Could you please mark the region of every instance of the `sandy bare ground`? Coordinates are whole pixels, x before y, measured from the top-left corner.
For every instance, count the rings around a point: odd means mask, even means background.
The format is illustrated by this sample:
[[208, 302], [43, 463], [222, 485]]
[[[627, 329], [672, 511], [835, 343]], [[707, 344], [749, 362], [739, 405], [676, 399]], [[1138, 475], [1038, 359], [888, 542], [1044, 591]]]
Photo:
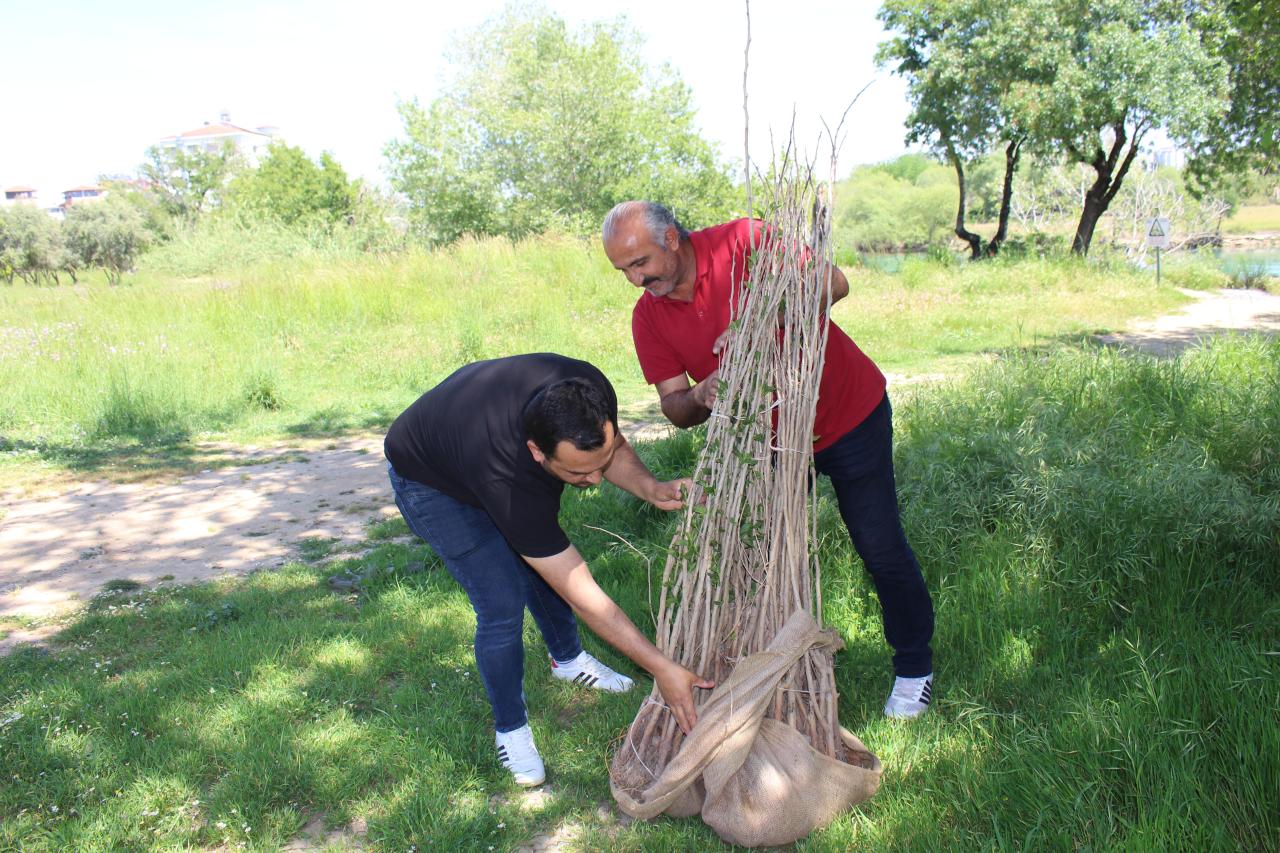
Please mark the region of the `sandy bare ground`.
[[[103, 583], [119, 578], [146, 584], [161, 580], [188, 582], [276, 567], [295, 556], [301, 540], [318, 536], [351, 545], [363, 540], [369, 523], [395, 516], [378, 435], [333, 443], [328, 449], [303, 451], [285, 447], [243, 449], [244, 464], [211, 470], [171, 483], [80, 482], [51, 497], [0, 497], [0, 619], [45, 620], [34, 627], [10, 628], [0, 642], [0, 655], [20, 642], [39, 642], [58, 630], [56, 616], [70, 612], [99, 592]], [[1253, 331], [1280, 333], [1280, 297], [1256, 291], [1226, 290], [1213, 293], [1186, 292], [1197, 300], [1179, 313], [1136, 325], [1128, 333], [1100, 336], [1101, 342], [1169, 355], [1217, 333]], [[668, 434], [655, 404], [628, 412], [622, 429], [634, 442]]]
[[244, 465], [209, 470], [174, 483], [134, 483], [84, 482], [55, 497], [4, 504], [5, 515], [0, 520], [0, 616], [43, 617], [63, 612], [92, 597], [106, 580], [125, 579], [146, 584], [162, 579], [185, 582], [279, 565], [292, 555], [302, 538], [319, 537], [347, 540], [362, 538], [368, 521], [393, 513], [379, 438], [369, 437], [339, 443], [332, 449], [302, 453], [276, 448], [247, 450]]
[[1280, 332], [1280, 296], [1257, 290], [1236, 289], [1205, 292], [1188, 290], [1179, 291], [1196, 300], [1180, 312], [1136, 324], [1126, 332], [1101, 335], [1096, 338], [1102, 343], [1142, 350], [1160, 356], [1172, 356], [1208, 338], [1229, 333], [1257, 333], [1273, 335]]
[[[369, 523], [397, 516], [387, 479], [380, 435], [331, 443], [327, 449], [301, 451], [291, 447], [244, 448], [243, 464], [211, 470], [172, 483], [83, 481], [50, 498], [0, 497], [0, 619], [43, 620], [73, 611], [113, 580], [191, 582], [279, 566], [296, 555], [300, 543], [309, 537], [337, 540], [335, 551], [364, 540]], [[655, 423], [657, 405], [637, 408], [622, 428], [632, 441], [666, 436], [672, 428]], [[11, 627], [0, 641], [0, 655], [20, 642], [40, 641], [58, 630], [55, 621], [34, 627]]]

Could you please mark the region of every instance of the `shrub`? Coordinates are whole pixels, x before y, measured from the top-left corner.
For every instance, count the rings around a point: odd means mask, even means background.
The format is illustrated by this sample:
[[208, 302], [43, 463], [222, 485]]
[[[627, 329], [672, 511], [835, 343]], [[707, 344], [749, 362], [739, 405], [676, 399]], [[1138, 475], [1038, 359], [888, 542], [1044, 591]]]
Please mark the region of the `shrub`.
[[74, 205], [67, 214], [65, 225], [65, 236], [67, 248], [81, 267], [102, 267], [110, 284], [118, 284], [123, 274], [133, 270], [137, 257], [152, 241], [141, 212], [132, 204], [109, 197], [98, 203]]
[[244, 400], [250, 408], [268, 411], [280, 411], [284, 406], [284, 399], [275, 376], [265, 372], [259, 372], [252, 375], [246, 383], [244, 393]]
[[58, 284], [61, 271], [75, 276], [75, 267], [67, 250], [60, 224], [41, 209], [25, 204], [20, 204], [0, 209], [0, 274], [11, 284], [15, 276], [32, 284], [49, 283]]

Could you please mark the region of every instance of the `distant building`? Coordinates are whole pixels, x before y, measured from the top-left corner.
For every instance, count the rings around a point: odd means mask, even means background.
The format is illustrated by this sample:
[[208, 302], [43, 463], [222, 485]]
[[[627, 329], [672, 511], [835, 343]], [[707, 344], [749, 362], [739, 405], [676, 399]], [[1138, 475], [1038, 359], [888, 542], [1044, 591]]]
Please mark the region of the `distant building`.
[[97, 185], [82, 185], [63, 191], [63, 202], [61, 206], [64, 211], [74, 204], [87, 202], [93, 200], [99, 200], [105, 196], [106, 192], [105, 188]]
[[229, 113], [224, 111], [220, 114], [218, 123], [206, 123], [201, 127], [159, 140], [156, 144], [157, 149], [198, 150], [215, 153], [229, 143], [253, 166], [265, 153], [272, 140], [279, 137], [279, 129], [272, 126], [263, 126], [251, 129], [231, 124]]
[[1161, 168], [1172, 168], [1181, 169], [1186, 166], [1187, 157], [1185, 151], [1173, 146], [1164, 146], [1151, 151], [1147, 163], [1148, 172]]
[[3, 196], [0, 200], [0, 207], [10, 207], [18, 205], [26, 205], [38, 208], [56, 217], [60, 217], [64, 212], [60, 206], [49, 207], [47, 202], [42, 201], [36, 188], [23, 185], [7, 186], [3, 191]]
[[33, 204], [37, 203], [36, 195], [37, 193], [36, 189], [28, 186], [14, 186], [5, 188], [4, 193], [4, 203], [7, 205], [18, 203], [28, 203]]

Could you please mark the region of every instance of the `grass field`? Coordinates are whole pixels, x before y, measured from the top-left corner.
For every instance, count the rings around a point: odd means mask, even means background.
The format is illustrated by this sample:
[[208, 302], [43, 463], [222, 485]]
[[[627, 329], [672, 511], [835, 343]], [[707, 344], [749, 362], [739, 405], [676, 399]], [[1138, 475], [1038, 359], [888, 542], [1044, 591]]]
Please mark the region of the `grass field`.
[[[512, 244], [504, 241], [464, 242], [442, 252], [410, 252], [382, 257], [327, 251], [304, 252], [286, 262], [245, 258], [235, 272], [178, 279], [172, 270], [203, 268], [184, 256], [153, 255], [135, 281], [113, 289], [98, 281], [56, 288], [0, 287], [0, 451], [0, 480], [5, 469], [95, 471], [205, 466], [208, 458], [192, 449], [198, 439], [258, 440], [313, 437], [382, 428], [421, 392], [468, 360], [549, 349], [593, 361], [613, 380], [623, 401], [649, 401], [630, 343], [629, 312], [637, 293], [609, 264], [595, 243], [564, 239]], [[1069, 259], [950, 265], [914, 259], [896, 276], [852, 268], [853, 293], [832, 312], [836, 319], [885, 370], [902, 373], [955, 372], [1014, 347], [1034, 347], [1119, 327], [1136, 317], [1158, 315], [1185, 300], [1173, 286], [1206, 287], [1224, 280], [1208, 267], [1192, 266], [1166, 276], [1163, 286], [1122, 264]]]
[[1248, 234], [1260, 232], [1276, 233], [1280, 232], [1280, 205], [1243, 205], [1223, 224], [1223, 231], [1228, 234]]
[[[978, 366], [965, 378], [898, 396], [896, 403], [898, 473], [905, 525], [925, 569], [938, 611], [936, 707], [916, 724], [890, 723], [878, 713], [891, 679], [875, 601], [826, 493], [819, 508], [827, 617], [848, 643], [836, 659], [843, 721], [880, 755], [887, 772], [876, 797], [798, 844], [799, 850], [1273, 850], [1280, 847], [1280, 678], [1280, 343], [1225, 341], [1166, 363], [1087, 347], [1034, 351]], [[700, 821], [668, 819], [622, 826], [598, 808], [610, 802], [605, 770], [610, 742], [624, 730], [649, 684], [624, 697], [587, 693], [551, 680], [530, 624], [526, 686], [534, 729], [550, 770], [547, 796], [524, 800], [491, 756], [492, 735], [470, 648], [472, 620], [465, 598], [425, 547], [407, 538], [399, 521], [371, 527], [364, 555], [329, 554], [312, 544], [304, 560], [242, 581], [109, 593], [69, 624], [52, 654], [28, 651], [0, 660], [0, 848], [38, 851], [133, 849], [276, 849], [317, 814], [333, 827], [364, 817], [371, 850], [509, 850], [541, 833], [577, 827], [575, 849], [637, 851], [722, 850]], [[642, 627], [650, 625], [645, 560], [596, 527], [624, 536], [660, 566], [674, 520], [608, 487], [567, 496], [562, 521], [601, 581]], [[651, 466], [666, 476], [688, 471], [699, 447], [697, 432], [641, 447]], [[324, 577], [348, 569], [372, 576], [357, 597], [330, 593]], [[590, 637], [587, 645], [615, 667], [636, 671]]]

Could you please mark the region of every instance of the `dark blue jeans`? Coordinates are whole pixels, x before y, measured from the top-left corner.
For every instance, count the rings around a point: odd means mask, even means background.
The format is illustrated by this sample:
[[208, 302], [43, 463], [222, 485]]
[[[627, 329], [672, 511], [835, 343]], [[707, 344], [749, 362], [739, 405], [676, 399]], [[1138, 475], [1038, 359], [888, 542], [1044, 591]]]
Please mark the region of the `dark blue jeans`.
[[870, 416], [830, 446], [814, 454], [815, 470], [831, 479], [840, 511], [854, 546], [873, 582], [881, 605], [885, 638], [893, 650], [894, 674], [904, 677], [921, 677], [932, 672], [931, 642], [934, 625], [933, 605], [919, 565], [907, 540], [900, 521], [892, 459], [892, 411], [887, 394]]
[[526, 724], [527, 716], [523, 690], [524, 659], [523, 628], [525, 607], [531, 612], [551, 655], [558, 661], [572, 660], [582, 651], [575, 618], [569, 605], [510, 547], [485, 511], [462, 503], [422, 483], [403, 478], [389, 465], [388, 471], [397, 506], [411, 531], [426, 541], [441, 558], [449, 572], [466, 593], [476, 614], [475, 653], [478, 670], [491, 704], [497, 732], [509, 732]]

